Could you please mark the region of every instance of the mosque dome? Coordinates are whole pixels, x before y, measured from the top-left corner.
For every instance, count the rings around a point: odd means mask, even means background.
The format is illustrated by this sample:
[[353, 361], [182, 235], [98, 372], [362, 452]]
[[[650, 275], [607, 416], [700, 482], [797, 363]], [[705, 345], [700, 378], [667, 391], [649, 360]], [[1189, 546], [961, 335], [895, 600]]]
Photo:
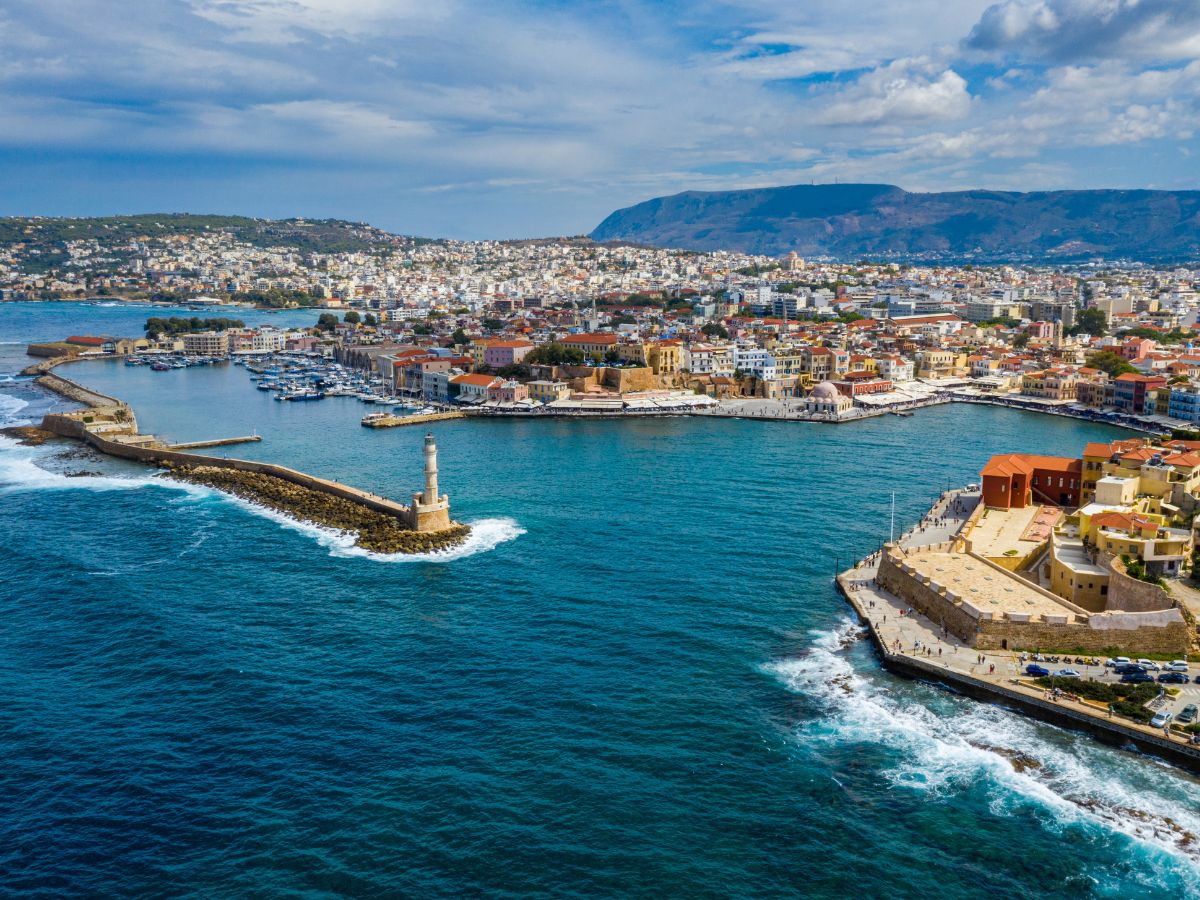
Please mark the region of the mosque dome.
[[830, 381], [825, 381], [820, 383], [813, 389], [812, 396], [815, 399], [828, 400], [836, 400], [839, 396], [839, 392], [836, 386]]

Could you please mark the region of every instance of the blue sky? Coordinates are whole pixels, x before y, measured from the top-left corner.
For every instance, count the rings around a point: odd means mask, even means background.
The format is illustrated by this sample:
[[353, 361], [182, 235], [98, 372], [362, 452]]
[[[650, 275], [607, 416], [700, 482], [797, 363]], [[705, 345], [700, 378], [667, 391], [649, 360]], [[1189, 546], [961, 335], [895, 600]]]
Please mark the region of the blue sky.
[[349, 217], [403, 233], [469, 238], [586, 233], [613, 209], [666, 193], [810, 182], [875, 181], [917, 190], [1119, 187], [1195, 188], [1200, 119], [1200, 0], [890, 0], [790, 0], [549, 2], [545, 0], [7, 0], [0, 8], [0, 215], [178, 211]]

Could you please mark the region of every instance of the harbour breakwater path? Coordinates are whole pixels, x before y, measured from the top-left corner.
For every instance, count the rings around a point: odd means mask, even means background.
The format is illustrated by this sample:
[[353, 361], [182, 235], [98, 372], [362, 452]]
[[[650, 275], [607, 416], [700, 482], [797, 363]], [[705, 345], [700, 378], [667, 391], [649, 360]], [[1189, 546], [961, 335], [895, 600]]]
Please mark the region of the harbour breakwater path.
[[190, 453], [160, 445], [152, 436], [139, 434], [135, 412], [123, 402], [91, 390], [52, 372], [38, 378], [38, 384], [86, 407], [82, 411], [46, 414], [40, 428], [55, 435], [77, 439], [108, 455], [168, 469], [177, 479], [206, 485], [318, 525], [354, 534], [359, 547], [378, 553], [423, 553], [449, 549], [466, 541], [470, 528], [457, 522], [434, 532], [416, 529], [414, 508], [351, 486], [272, 463]]

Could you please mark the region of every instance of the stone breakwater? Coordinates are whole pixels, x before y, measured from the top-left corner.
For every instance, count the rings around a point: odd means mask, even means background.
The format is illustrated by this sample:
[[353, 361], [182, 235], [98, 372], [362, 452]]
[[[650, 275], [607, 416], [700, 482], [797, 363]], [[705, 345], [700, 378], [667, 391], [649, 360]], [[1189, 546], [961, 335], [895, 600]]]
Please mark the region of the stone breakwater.
[[356, 544], [366, 550], [386, 554], [401, 553], [412, 554], [451, 549], [464, 543], [470, 532], [469, 526], [457, 524], [441, 531], [424, 533], [412, 530], [395, 517], [344, 498], [317, 491], [268, 474], [201, 465], [175, 464], [168, 465], [169, 477], [214, 488], [295, 518], [354, 535]]

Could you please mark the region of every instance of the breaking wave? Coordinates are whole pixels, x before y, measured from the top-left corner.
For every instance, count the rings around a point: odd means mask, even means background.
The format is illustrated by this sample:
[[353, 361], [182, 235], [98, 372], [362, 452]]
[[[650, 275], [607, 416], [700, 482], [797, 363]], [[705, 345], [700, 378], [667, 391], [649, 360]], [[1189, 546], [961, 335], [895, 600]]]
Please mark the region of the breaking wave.
[[8, 426], [18, 424], [24, 424], [26, 420], [21, 419], [18, 414], [29, 405], [28, 401], [6, 394], [0, 394], [0, 426]]
[[502, 543], [513, 540], [527, 532], [514, 520], [503, 517], [464, 523], [472, 528], [467, 538], [461, 545], [441, 550], [418, 553], [400, 553], [386, 554], [368, 550], [357, 545], [353, 534], [297, 519], [287, 514], [252, 502], [236, 496], [217, 492], [225, 499], [255, 514], [275, 522], [283, 527], [313, 538], [319, 545], [328, 549], [331, 556], [343, 558], [365, 558], [376, 562], [393, 563], [424, 562], [451, 562], [491, 550]]
[[953, 715], [941, 715], [900, 690], [893, 692], [857, 672], [843, 652], [859, 633], [858, 625], [847, 622], [837, 629], [815, 633], [808, 653], [763, 667], [794, 692], [804, 695], [822, 708], [818, 720], [798, 726], [806, 744], [868, 744], [893, 749], [901, 759], [882, 776], [898, 787], [944, 796], [986, 784], [993, 815], [1007, 815], [1033, 804], [1052, 814], [1042, 822], [1051, 831], [1072, 824], [1103, 828], [1136, 841], [1192, 881], [1200, 871], [1200, 810], [1194, 801], [1197, 783], [1186, 774], [1150, 758], [1127, 755], [1095, 743], [1091, 738], [1046, 726], [994, 705], [946, 697], [956, 706]]
[[83, 489], [96, 491], [125, 490], [155, 487], [182, 492], [197, 498], [211, 496], [213, 492], [206, 488], [165, 480], [152, 473], [139, 476], [91, 475], [70, 476], [63, 473], [51, 471], [38, 465], [36, 460], [45, 455], [8, 438], [0, 436], [0, 492], [7, 493], [26, 491]]
[[25, 491], [86, 489], [95, 491], [126, 490], [154, 487], [180, 492], [192, 499], [219, 498], [285, 527], [313, 538], [335, 557], [360, 557], [379, 562], [450, 562], [492, 550], [500, 544], [515, 539], [526, 532], [515, 520], [504, 518], [485, 519], [467, 523], [472, 531], [462, 545], [442, 550], [411, 554], [387, 554], [370, 551], [356, 545], [352, 534], [302, 521], [286, 514], [215, 489], [162, 477], [157, 473], [127, 476], [101, 475], [70, 476], [43, 468], [36, 463], [39, 452], [8, 438], [0, 437], [0, 494]]

